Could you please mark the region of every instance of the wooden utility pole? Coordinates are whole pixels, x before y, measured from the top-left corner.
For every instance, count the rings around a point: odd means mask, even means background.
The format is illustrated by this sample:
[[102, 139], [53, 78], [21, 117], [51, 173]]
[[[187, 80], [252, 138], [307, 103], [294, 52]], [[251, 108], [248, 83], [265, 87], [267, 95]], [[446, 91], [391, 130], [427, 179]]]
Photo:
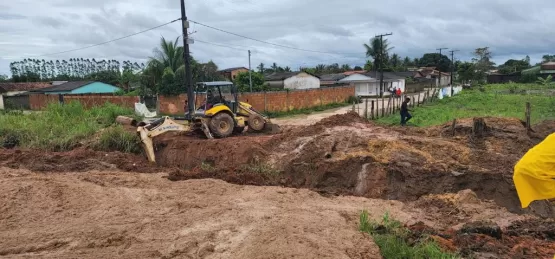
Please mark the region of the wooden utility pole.
[[383, 47], [383, 37], [392, 35], [392, 33], [389, 33], [385, 34], [377, 35], [376, 38], [379, 37], [380, 39], [380, 44], [379, 61], [378, 63], [380, 72], [380, 97], [384, 98], [383, 97], [384, 88], [383, 79], [383, 59], [385, 56], [384, 50]]
[[460, 51], [458, 50], [452, 50], [450, 51], [451, 55], [451, 74], [450, 78], [451, 92], [451, 96], [455, 95], [454, 94], [453, 84], [454, 70], [455, 66], [454, 61], [454, 53]]
[[439, 76], [438, 83], [438, 87], [441, 87], [441, 70], [439, 66], [441, 62], [442, 56], [442, 50], [447, 49], [449, 48], [439, 48], [436, 50], [439, 50], [439, 59], [436, 69], [437, 67], [438, 75], [439, 73], [438, 78]]
[[252, 51], [248, 50], [249, 66], [249, 82], [250, 90], [251, 94], [253, 92], [252, 85], [251, 69], [251, 52]]
[[188, 114], [187, 118], [190, 122], [192, 120], [195, 108], [194, 87], [192, 83], [192, 74], [190, 60], [189, 39], [187, 29], [189, 27], [189, 23], [187, 20], [185, 9], [185, 5], [184, 0], [180, 0], [181, 4], [181, 10], [182, 30], [184, 49], [183, 57], [185, 66], [185, 86], [187, 89], [187, 98]]

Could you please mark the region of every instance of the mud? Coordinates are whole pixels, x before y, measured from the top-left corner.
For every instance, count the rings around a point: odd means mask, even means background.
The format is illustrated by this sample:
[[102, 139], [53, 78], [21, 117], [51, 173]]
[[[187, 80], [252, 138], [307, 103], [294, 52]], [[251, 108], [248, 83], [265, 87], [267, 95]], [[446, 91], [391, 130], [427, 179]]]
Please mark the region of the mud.
[[[180, 186], [186, 180], [213, 178], [240, 185], [279, 186], [309, 189], [334, 199], [342, 195], [352, 195], [378, 199], [384, 202], [395, 202], [398, 215], [406, 212], [404, 222], [418, 220], [425, 222], [423, 226], [412, 226], [416, 235], [427, 233], [447, 249], [478, 257], [498, 256], [502, 258], [539, 258], [552, 252], [555, 225], [546, 218], [555, 218], [555, 206], [548, 202], [534, 202], [530, 209], [522, 210], [512, 180], [513, 167], [523, 154], [555, 129], [550, 122], [537, 125], [529, 132], [518, 119], [485, 118], [486, 130], [483, 138], [472, 135], [472, 119], [458, 120], [453, 130], [452, 123], [428, 128], [394, 127], [379, 127], [351, 113], [329, 117], [310, 126], [287, 126], [280, 135], [244, 135], [223, 139], [208, 140], [191, 135], [167, 134], [155, 139], [157, 165], [148, 163], [145, 157], [114, 152], [96, 152], [81, 148], [70, 152], [54, 153], [32, 150], [0, 150], [0, 167], [31, 170], [35, 172], [58, 172], [123, 171], [149, 173], [169, 172], [165, 181]], [[105, 182], [102, 178], [85, 176], [83, 180], [101, 186], [129, 186], [125, 181]], [[99, 242], [133, 243], [122, 234]], [[56, 249], [69, 245], [62, 240], [59, 244], [44, 243], [45, 249]], [[192, 252], [201, 253], [215, 249], [208, 245]], [[172, 257], [174, 253], [158, 252], [151, 255]], [[348, 218], [356, 221], [357, 215], [351, 213]]]
[[539, 220], [527, 221], [524, 225], [520, 222], [511, 223], [508, 227], [502, 228], [495, 223], [488, 221], [475, 221], [466, 223], [459, 231], [438, 231], [421, 223], [416, 224], [408, 227], [411, 232], [412, 239], [425, 238], [429, 236], [439, 244], [443, 249], [454, 252], [458, 252], [462, 257], [479, 258], [550, 258], [555, 254], [555, 239], [552, 237], [535, 235], [529, 231], [526, 225], [531, 223], [540, 226], [547, 226], [542, 229], [549, 233], [548, 227], [553, 225], [552, 221]]
[[48, 152], [40, 150], [22, 150], [0, 149], [0, 166], [3, 166], [16, 169], [26, 169], [38, 172], [84, 172], [94, 170], [102, 170], [106, 171], [119, 170], [146, 173], [158, 172], [162, 169], [148, 162], [144, 156], [118, 152], [102, 152], [85, 149], [77, 149], [67, 152]]

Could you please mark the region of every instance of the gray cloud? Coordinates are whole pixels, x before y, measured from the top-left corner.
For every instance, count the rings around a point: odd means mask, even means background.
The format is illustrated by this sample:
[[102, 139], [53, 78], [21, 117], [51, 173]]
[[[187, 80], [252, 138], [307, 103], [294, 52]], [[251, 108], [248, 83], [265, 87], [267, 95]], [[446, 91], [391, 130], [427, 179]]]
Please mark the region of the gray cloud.
[[[197, 31], [192, 37], [209, 42], [232, 45], [235, 49], [221, 47], [199, 42], [191, 46], [194, 57], [201, 62], [212, 60], [221, 67], [244, 66], [248, 64], [246, 50], [251, 48], [253, 67], [262, 62], [268, 64], [275, 62], [283, 66], [297, 67], [325, 63], [348, 63], [352, 65], [363, 65], [366, 59], [362, 44], [379, 33], [394, 32], [388, 38], [396, 53], [403, 57], [421, 57], [424, 53], [435, 52], [439, 46], [462, 50], [456, 54], [458, 59], [469, 60], [475, 48], [486, 46], [491, 48], [496, 62], [501, 63], [510, 58], [522, 58], [530, 54], [534, 63], [544, 54], [552, 52], [555, 45], [555, 17], [551, 15], [555, 10], [555, 3], [551, 0], [535, 0], [533, 5], [519, 0], [476, 0], [454, 1], [425, 0], [415, 1], [409, 0], [383, 1], [353, 0], [348, 2], [337, 0], [322, 1], [318, 0], [213, 0], [195, 1], [187, 0], [186, 4], [189, 19], [258, 39], [299, 48], [338, 53], [343, 54], [327, 54], [306, 52], [275, 47], [223, 33], [192, 23], [189, 31]], [[96, 0], [54, 0], [44, 1], [20, 0], [9, 4], [0, 14], [0, 74], [9, 73], [8, 62], [30, 56], [63, 51], [86, 46], [131, 34], [172, 20], [180, 16], [180, 0]], [[161, 36], [171, 40], [180, 35], [180, 24], [177, 22], [156, 30], [109, 44], [70, 53], [43, 57], [53, 59], [62, 59], [71, 57], [125, 59], [141, 62], [146, 60], [158, 43]]]

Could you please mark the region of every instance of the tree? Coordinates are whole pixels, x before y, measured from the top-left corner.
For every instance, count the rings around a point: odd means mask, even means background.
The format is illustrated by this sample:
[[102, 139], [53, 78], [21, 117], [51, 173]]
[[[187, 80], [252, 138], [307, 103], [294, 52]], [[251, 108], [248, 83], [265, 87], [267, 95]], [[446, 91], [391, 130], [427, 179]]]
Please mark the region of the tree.
[[369, 60], [367, 60], [364, 66], [364, 70], [369, 71], [373, 71], [373, 63]]
[[274, 62], [271, 67], [272, 71], [274, 72], [278, 72], [278, 65]]
[[461, 83], [465, 84], [469, 83], [473, 80], [475, 79], [475, 64], [468, 62], [463, 62], [458, 65], [457, 76], [458, 74], [458, 79]]
[[427, 53], [423, 55], [423, 57], [419, 59], [419, 66], [434, 67], [435, 67], [441, 71], [446, 72], [451, 71], [451, 60], [447, 56], [442, 54], [441, 57], [439, 53]]
[[488, 47], [484, 47], [482, 48], [477, 48], [474, 53], [474, 57], [472, 60], [475, 65], [475, 67], [476, 75], [474, 79], [479, 83], [485, 83], [486, 81], [487, 72], [493, 68], [495, 64], [491, 61], [492, 53], [490, 52]]
[[[249, 77], [249, 73], [247, 72], [243, 72], [238, 74], [237, 75], [233, 81], [239, 92], [249, 92], [250, 90]], [[251, 72], [253, 92], [257, 92], [264, 91], [264, 86], [265, 82], [263, 74], [255, 72]]]
[[373, 65], [373, 69], [377, 71], [379, 67], [385, 68], [387, 64], [388, 58], [388, 53], [393, 47], [389, 47], [389, 43], [387, 39], [379, 40], [382, 38], [375, 37], [370, 40], [369, 44], [364, 44], [366, 51], [366, 57], [372, 57], [374, 61]]
[[288, 66], [287, 65], [284, 69], [283, 68], [284, 72], [291, 72], [291, 68]]
[[398, 71], [402, 70], [402, 62], [398, 54], [394, 53], [391, 57], [389, 62], [390, 68], [391, 69], [394, 71]]
[[362, 71], [363, 69], [363, 68], [359, 66], [355, 66], [354, 69], [356, 71]]
[[505, 64], [499, 66], [499, 72], [503, 74], [509, 74], [522, 71], [523, 70], [530, 68], [529, 58], [528, 56], [528, 61], [526, 58], [521, 60], [510, 59], [504, 63]]
[[415, 66], [414, 65], [410, 58], [408, 56], [404, 58], [402, 64], [403, 62], [403, 66], [406, 70], [407, 67]]
[[349, 64], [344, 64], [341, 66], [341, 70], [343, 70], [343, 72], [352, 70]]
[[265, 71], [265, 67], [263, 63], [261, 63], [256, 67], [258, 68], [258, 72], [260, 73], [264, 73]]
[[0, 82], [8, 82], [9, 80], [8, 76], [3, 74], [0, 74]]
[[547, 54], [548, 55], [543, 55], [542, 58], [542, 63], [555, 61], [555, 55], [551, 55]]

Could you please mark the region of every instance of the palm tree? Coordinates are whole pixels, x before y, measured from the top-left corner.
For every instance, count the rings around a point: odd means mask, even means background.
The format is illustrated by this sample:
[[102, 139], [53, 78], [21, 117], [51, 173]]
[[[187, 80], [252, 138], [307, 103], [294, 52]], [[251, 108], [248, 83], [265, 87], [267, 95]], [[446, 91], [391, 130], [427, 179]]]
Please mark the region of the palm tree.
[[278, 65], [274, 62], [271, 67], [274, 72], [278, 72], [279, 69]]
[[259, 73], [264, 73], [265, 69], [264, 63], [260, 63], [258, 67], [257, 65], [257, 67], [259, 71]]
[[367, 57], [371, 57], [374, 59], [374, 63], [373, 68], [375, 72], [380, 66], [383, 67], [386, 65], [387, 61], [388, 52], [393, 48], [389, 46], [388, 40], [384, 39], [380, 42], [380, 38], [374, 37], [376, 38], [371, 39], [369, 43], [371, 44], [363, 44], [366, 49], [366, 55]]
[[291, 72], [291, 68], [288, 66], [286, 66], [286, 67], [282, 69], [286, 72]]
[[391, 68], [396, 71], [397, 71], [398, 67], [402, 66], [401, 65], [401, 60], [398, 54], [394, 53], [391, 57], [390, 62]]
[[184, 50], [182, 46], [178, 46], [179, 36], [173, 41], [169, 41], [162, 37], [160, 41], [160, 46], [154, 52], [154, 57], [150, 57], [148, 62], [146, 71], [156, 82], [160, 82], [165, 72], [170, 73], [183, 75], [185, 71], [184, 63], [183, 58], [183, 52]]

